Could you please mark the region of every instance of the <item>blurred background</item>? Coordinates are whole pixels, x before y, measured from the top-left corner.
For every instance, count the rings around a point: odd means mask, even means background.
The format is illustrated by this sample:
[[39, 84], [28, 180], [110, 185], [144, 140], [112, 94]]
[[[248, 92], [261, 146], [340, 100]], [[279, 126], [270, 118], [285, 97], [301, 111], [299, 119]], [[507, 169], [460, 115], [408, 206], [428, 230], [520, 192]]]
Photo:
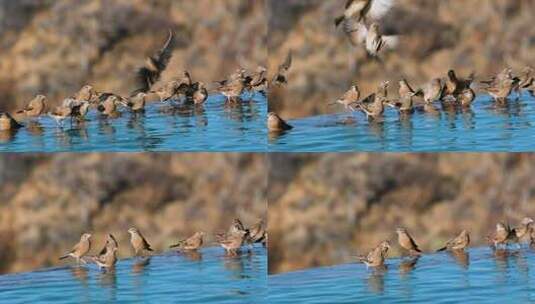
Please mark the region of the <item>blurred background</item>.
[[208, 84], [216, 80], [220, 80], [240, 66], [249, 69], [266, 64], [266, 40], [267, 24], [264, 0], [68, 0], [0, 0], [0, 93], [2, 97], [0, 111], [10, 111], [28, 101], [37, 94], [46, 94], [53, 105], [58, 104], [60, 100], [71, 95], [86, 83], [91, 83], [98, 90], [128, 95], [134, 89], [135, 70], [145, 62], [145, 57], [151, 55], [162, 46], [166, 39], [169, 27], [175, 31], [177, 46], [172, 59], [160, 82], [166, 82], [186, 69], [192, 72], [193, 78]]
[[[206, 245], [213, 246], [213, 233], [226, 231], [234, 217], [240, 217], [246, 226], [266, 217], [265, 187], [267, 182], [265, 157], [260, 154], [202, 154], [117, 154], [50, 154], [44, 155], [4, 154], [0, 156], [0, 259], [0, 273], [24, 271], [47, 266], [60, 264], [58, 257], [72, 248], [78, 241], [81, 234], [88, 231], [93, 233], [91, 254], [96, 254], [103, 247], [107, 233], [113, 233], [119, 243], [119, 258], [132, 256], [127, 229], [132, 226], [138, 227], [156, 251], [167, 250], [169, 245], [198, 231], [207, 232]], [[64, 263], [74, 263], [70, 260]]]
[[468, 76], [473, 70], [477, 76], [485, 77], [502, 70], [506, 65], [518, 71], [527, 64], [535, 64], [535, 29], [532, 25], [535, 0], [395, 0], [395, 7], [379, 22], [385, 34], [402, 34], [397, 49], [384, 51], [381, 55], [384, 65], [366, 58], [365, 50], [351, 46], [341, 28], [335, 29], [334, 18], [342, 14], [346, 0], [270, 0], [269, 5], [269, 68], [274, 69], [283, 61], [289, 48], [293, 50], [293, 65], [290, 71], [288, 88], [281, 90], [273, 90], [270, 95], [270, 108], [287, 118], [293, 118], [340, 111], [340, 107], [327, 107], [328, 102], [336, 100], [356, 82], [360, 88], [362, 95], [367, 96], [383, 80], [390, 80], [392, 92], [397, 92], [399, 78], [405, 77], [416, 86], [436, 77], [444, 77], [448, 69], [454, 68], [460, 76]]
[[516, 227], [524, 216], [535, 217], [535, 181], [532, 176], [535, 165], [535, 154], [448, 154], [372, 154], [362, 153], [358, 154], [270, 154], [269, 159], [270, 168], [268, 192], [270, 233], [269, 250], [269, 273], [276, 273], [311, 267], [356, 261], [352, 256], [365, 254], [383, 240], [389, 239], [394, 241], [389, 257], [400, 256], [395, 230], [399, 226], [405, 226], [423, 251], [434, 251], [463, 229], [467, 229], [471, 234], [472, 246], [486, 245], [485, 236], [494, 231], [497, 221], [506, 221]]

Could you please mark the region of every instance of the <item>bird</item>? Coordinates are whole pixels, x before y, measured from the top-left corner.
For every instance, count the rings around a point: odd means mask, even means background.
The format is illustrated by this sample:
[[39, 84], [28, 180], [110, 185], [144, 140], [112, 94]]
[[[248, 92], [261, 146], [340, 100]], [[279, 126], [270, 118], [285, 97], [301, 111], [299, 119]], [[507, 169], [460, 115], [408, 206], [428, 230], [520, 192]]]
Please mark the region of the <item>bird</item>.
[[468, 89], [463, 90], [457, 98], [457, 102], [464, 108], [469, 108], [475, 99], [475, 92], [470, 88], [466, 88]]
[[82, 263], [86, 264], [86, 263], [83, 259], [84, 256], [90, 251], [91, 247], [91, 240], [90, 240], [92, 235], [89, 233], [84, 233], [81, 237], [79, 242], [75, 245], [73, 247], [71, 251], [64, 255], [59, 258], [61, 260], [68, 258], [66, 257], [71, 257], [75, 258], [78, 264]]
[[473, 72], [469, 77], [470, 78], [462, 79], [458, 78], [454, 70], [450, 69], [447, 74], [447, 77], [445, 83], [443, 96], [451, 95], [455, 97], [461, 92], [466, 89], [470, 87], [473, 81], [474, 76]]
[[140, 92], [148, 92], [152, 87], [160, 78], [162, 72], [166, 69], [168, 64], [172, 57], [173, 52], [176, 46], [174, 37], [175, 37], [174, 33], [170, 28], [169, 30], [168, 37], [161, 49], [160, 49], [153, 55], [146, 58], [145, 66], [139, 68], [136, 73], [137, 89], [130, 95], [133, 96]]
[[285, 131], [293, 129], [293, 126], [290, 125], [278, 115], [274, 112], [269, 112], [267, 116], [268, 116], [267, 121], [268, 130], [271, 132], [278, 132]]
[[116, 253], [118, 249], [117, 247], [112, 247], [110, 246], [106, 251], [105, 253], [97, 257], [94, 257], [93, 260], [99, 267], [100, 269], [104, 268], [106, 269], [110, 269], [114, 268], [117, 261], [117, 258]]
[[84, 85], [79, 91], [74, 94], [71, 98], [78, 101], [86, 101], [91, 103], [97, 101], [98, 97], [98, 93], [94, 90], [93, 86], [89, 85]]
[[135, 256], [137, 256], [144, 253], [144, 251], [153, 251], [153, 250], [150, 245], [146, 240], [139, 230], [133, 227], [128, 230], [129, 234], [130, 233], [131, 237], [130, 241], [132, 246], [133, 247]]
[[229, 81], [219, 88], [220, 92], [226, 97], [226, 102], [229, 103], [240, 101], [238, 100], [243, 92], [244, 88], [243, 78], [238, 78], [232, 79], [232, 77]]
[[72, 111], [72, 105], [77, 102], [77, 101], [71, 98], [66, 98], [62, 103], [61, 105], [56, 107], [51, 111], [47, 114], [53, 118], [60, 127], [63, 127], [64, 121], [66, 119], [70, 117], [71, 117]]
[[78, 101], [79, 100], [75, 100], [70, 104], [71, 110], [71, 117], [79, 121], [82, 121], [85, 117], [89, 110], [90, 104], [90, 102], [86, 100], [82, 100]]
[[384, 113], [384, 105], [387, 101], [386, 97], [388, 92], [389, 81], [383, 81], [379, 86], [376, 91], [357, 103], [354, 107], [364, 112], [369, 120], [376, 120], [382, 118]]
[[390, 243], [387, 241], [383, 241], [376, 247], [372, 250], [365, 256], [361, 256], [357, 257], [358, 261], [366, 264], [367, 267], [379, 267], [384, 266], [384, 262], [386, 258], [387, 253], [390, 248]]
[[288, 72], [291, 67], [292, 63], [292, 50], [289, 50], [287, 54], [286, 58], [283, 63], [278, 66], [277, 72], [274, 76], [271, 82], [274, 85], [279, 86], [279, 87], [287, 84], [288, 82]]
[[122, 104], [128, 107], [132, 112], [137, 113], [143, 112], [145, 109], [147, 93], [143, 92], [139, 92], [134, 96], [130, 97], [127, 102], [122, 102]]
[[335, 18], [334, 23], [337, 28], [343, 21], [355, 19], [359, 22], [364, 20], [366, 15], [371, 8], [372, 0], [347, 0], [345, 5], [344, 14]]
[[507, 67], [506, 67], [502, 70], [496, 75], [487, 80], [480, 81], [481, 84], [485, 84], [489, 87], [495, 87], [497, 86], [504, 81], [508, 79], [513, 79], [512, 70], [511, 68]]
[[424, 102], [427, 103], [431, 103], [441, 98], [443, 91], [444, 86], [443, 88], [442, 80], [439, 78], [433, 78], [423, 89], [423, 94]]
[[420, 250], [414, 240], [405, 228], [397, 228], [396, 232], [398, 236], [398, 242], [401, 247], [409, 252], [410, 255], [420, 255], [422, 251]]
[[248, 243], [252, 244], [255, 243], [262, 243], [264, 240], [266, 236], [266, 230], [265, 223], [263, 219], [260, 219], [259, 221], [247, 229], [248, 233]]
[[519, 227], [513, 228], [512, 231], [514, 233], [516, 240], [520, 243], [530, 243], [531, 241], [531, 236], [533, 228], [533, 223], [534, 223], [533, 219], [529, 218], [530, 217], [526, 217], [522, 219], [522, 220]]
[[247, 87], [249, 91], [262, 91], [264, 90], [267, 83], [267, 79], [266, 76], [267, 70], [266, 68], [262, 66], [258, 66], [255, 72], [250, 76], [249, 77], [250, 79]]
[[118, 243], [114, 236], [112, 234], [108, 234], [106, 238], [106, 242], [104, 247], [103, 247], [99, 253], [99, 257], [105, 255], [108, 250], [110, 249], [114, 249], [114, 248], [118, 249]]
[[6, 112], [2, 112], [1, 114], [0, 112], [0, 131], [9, 131], [18, 129], [22, 127], [22, 125], [15, 120], [10, 114]]
[[398, 93], [400, 97], [409, 95], [416, 95], [423, 96], [423, 90], [418, 90], [416, 91], [413, 89], [405, 78], [404, 78], [399, 81], [399, 88]]
[[109, 95], [97, 108], [97, 110], [104, 116], [113, 118], [118, 116], [117, 108], [117, 104], [121, 101], [114, 95]]
[[16, 112], [18, 114], [23, 114], [27, 116], [28, 117], [37, 117], [45, 113], [48, 101], [46, 96], [42, 95], [36, 95], [23, 109]]
[[507, 225], [502, 222], [498, 222], [496, 225], [496, 229], [494, 234], [490, 236], [486, 237], [492, 247], [497, 249], [499, 245], [501, 245], [507, 247], [507, 242], [511, 239], [512, 235], [511, 230], [508, 225]]
[[470, 243], [470, 239], [469, 232], [466, 230], [462, 230], [459, 235], [458, 235], [454, 238], [447, 241], [444, 247], [441, 248], [436, 251], [438, 252], [448, 250], [459, 251], [463, 251]]
[[180, 241], [176, 244], [170, 246], [170, 248], [180, 247], [178, 248], [181, 250], [193, 251], [202, 247], [203, 243], [204, 232], [195, 232], [192, 236], [186, 239]]
[[224, 238], [219, 239], [218, 241], [221, 246], [225, 249], [227, 253], [232, 255], [236, 255], [238, 250], [240, 249], [243, 244], [244, 241], [247, 234], [247, 231], [241, 230], [235, 233], [229, 234]]
[[367, 32], [366, 39], [366, 50], [368, 54], [372, 57], [377, 57], [379, 52], [382, 50], [385, 45], [385, 41], [383, 40], [382, 36], [379, 32], [379, 25], [376, 23], [372, 23], [369, 28]]
[[198, 85], [198, 87], [193, 94], [192, 99], [194, 104], [197, 105], [203, 104], [206, 101], [208, 97], [208, 92], [203, 82], [199, 82]]
[[528, 89], [534, 85], [535, 81], [534, 73], [535, 73], [534, 69], [529, 66], [525, 66], [527, 67], [524, 67], [519, 78], [519, 80], [520, 80], [518, 85], [519, 89]]
[[495, 87], [489, 87], [484, 89], [487, 93], [493, 97], [497, 102], [502, 103], [506, 102], [508, 96], [510, 95], [515, 84], [519, 80], [510, 79], [506, 79]]
[[353, 110], [350, 105], [357, 103], [359, 101], [360, 95], [360, 91], [357, 85], [353, 85], [346, 93], [334, 102], [330, 104], [335, 104], [337, 103], [342, 105], [347, 109]]

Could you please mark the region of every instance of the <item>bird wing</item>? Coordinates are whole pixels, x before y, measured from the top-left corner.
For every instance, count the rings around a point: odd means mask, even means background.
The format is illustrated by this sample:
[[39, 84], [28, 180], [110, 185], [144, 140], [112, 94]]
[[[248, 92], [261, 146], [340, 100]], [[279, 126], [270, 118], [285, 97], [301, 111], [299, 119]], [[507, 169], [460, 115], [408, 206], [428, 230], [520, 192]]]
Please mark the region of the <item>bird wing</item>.
[[372, 0], [372, 3], [369, 11], [368, 14], [370, 18], [375, 20], [380, 19], [386, 15], [391, 9], [394, 5], [396, 1], [397, 0]]
[[149, 58], [152, 66], [146, 66], [139, 68], [136, 74], [136, 80], [138, 88], [131, 94], [134, 95], [140, 92], [145, 92], [149, 91], [154, 83], [159, 80], [161, 74], [166, 68], [171, 58], [176, 45], [174, 37], [174, 32], [171, 30], [169, 30], [169, 35], [165, 43], [161, 49], [157, 51], [154, 55]]
[[291, 68], [292, 60], [292, 51], [290, 50], [287, 55], [285, 60], [279, 67], [279, 72], [283, 72], [289, 70], [290, 66]]
[[357, 45], [364, 44], [367, 36], [368, 30], [365, 24], [356, 20], [352, 19], [345, 21], [344, 24], [344, 31], [353, 45]]

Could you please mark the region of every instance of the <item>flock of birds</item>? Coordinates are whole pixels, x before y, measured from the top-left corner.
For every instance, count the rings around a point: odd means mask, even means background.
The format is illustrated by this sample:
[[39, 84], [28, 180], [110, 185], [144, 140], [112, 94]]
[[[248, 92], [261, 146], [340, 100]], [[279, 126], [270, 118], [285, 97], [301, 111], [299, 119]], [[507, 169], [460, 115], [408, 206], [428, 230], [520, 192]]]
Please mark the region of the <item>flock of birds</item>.
[[[370, 121], [382, 121], [386, 106], [397, 110], [403, 119], [416, 111], [422, 111], [437, 114], [441, 110], [434, 105], [439, 101], [443, 110], [450, 112], [469, 108], [476, 97], [476, 91], [486, 92], [495, 99], [497, 105], [502, 106], [507, 104], [509, 96], [514, 92], [519, 98], [521, 90], [526, 90], [533, 95], [535, 90], [535, 70], [530, 67], [525, 67], [519, 75], [514, 75], [511, 68], [506, 68], [489, 79], [477, 81], [474, 73], [465, 78], [458, 77], [454, 70], [449, 70], [445, 78], [434, 78], [417, 89], [413, 89], [406, 79], [399, 80], [398, 97], [389, 97], [388, 92], [390, 83], [386, 81], [380, 83], [376, 90], [366, 95], [362, 95], [358, 85], [354, 85], [339, 98], [328, 105], [341, 104], [346, 110], [363, 112]], [[394, 0], [347, 0], [343, 14], [335, 19], [336, 27], [342, 25], [345, 33], [352, 44], [356, 46], [363, 46], [370, 57], [378, 59], [378, 55], [381, 50], [388, 46], [394, 47], [400, 37], [394, 36], [382, 35], [378, 21], [391, 9], [395, 2]], [[280, 132], [290, 130], [294, 127], [289, 124], [275, 112], [269, 112], [268, 117], [268, 129], [272, 132]], [[286, 73], [289, 67], [285, 68]]]
[[[218, 244], [225, 249], [227, 254], [231, 256], [236, 256], [242, 246], [262, 243], [265, 247], [268, 239], [264, 220], [261, 220], [251, 226], [246, 228], [237, 217], [233, 222], [229, 229], [225, 232], [215, 234], [215, 238]], [[98, 255], [87, 256], [91, 249], [91, 239], [92, 235], [88, 233], [83, 233], [79, 242], [67, 253], [58, 259], [62, 260], [69, 257], [74, 258], [78, 264], [82, 263], [85, 264], [89, 261], [97, 264], [100, 269], [110, 269], [114, 267], [117, 261], [117, 257], [118, 243], [112, 234], [107, 234], [106, 243]], [[131, 228], [127, 231], [130, 235], [130, 242], [135, 256], [144, 256], [148, 253], [153, 252], [150, 244], [137, 228]], [[203, 247], [205, 232], [196, 232], [190, 237], [170, 246], [170, 248], [177, 248], [182, 252], [195, 252]]]
[[[512, 228], [508, 225], [502, 222], [497, 223], [495, 232], [487, 236], [487, 240], [492, 249], [499, 253], [504, 253], [507, 249], [509, 243], [515, 243], [521, 246], [523, 244], [535, 245], [535, 236], [534, 219], [525, 216], [518, 227]], [[364, 263], [368, 267], [377, 267], [384, 268], [388, 252], [391, 247], [390, 242], [386, 240], [383, 241], [366, 255], [357, 257], [358, 261]], [[462, 230], [457, 236], [447, 241], [445, 245], [437, 250], [437, 252], [448, 250], [456, 255], [463, 254], [465, 250], [470, 244], [470, 233], [466, 230]], [[420, 256], [422, 252], [416, 243], [413, 238], [405, 228], [398, 228], [396, 231], [400, 248], [411, 256], [416, 257]]]
[[[136, 75], [138, 88], [131, 93], [129, 97], [122, 96], [118, 94], [96, 91], [92, 85], [84, 85], [78, 92], [63, 100], [60, 105], [52, 109], [48, 109], [48, 98], [43, 95], [37, 95], [22, 109], [15, 113], [27, 119], [35, 119], [46, 114], [55, 119], [59, 126], [63, 126], [65, 120], [70, 118], [71, 122], [83, 122], [90, 108], [96, 108], [103, 118], [115, 118], [121, 116], [120, 107], [125, 108], [134, 113], [143, 113], [146, 104], [150, 102], [159, 102], [178, 101], [185, 105], [201, 106], [207, 99], [209, 95], [207, 87], [203, 82], [193, 81], [189, 72], [185, 71], [178, 77], [164, 84], [159, 89], [154, 89], [155, 83], [159, 80], [162, 73], [166, 68], [172, 56], [175, 45], [174, 33], [170, 30], [165, 44], [154, 55], [147, 58], [144, 66], [138, 69]], [[267, 71], [265, 67], [259, 66], [254, 72], [248, 73], [244, 68], [239, 68], [226, 79], [214, 82], [216, 84], [215, 91], [225, 96], [226, 103], [235, 104], [242, 101], [242, 97], [248, 93], [249, 98], [253, 97], [256, 92], [264, 94], [267, 86]], [[8, 112], [2, 112], [0, 116], [0, 131], [10, 131], [24, 126]]]

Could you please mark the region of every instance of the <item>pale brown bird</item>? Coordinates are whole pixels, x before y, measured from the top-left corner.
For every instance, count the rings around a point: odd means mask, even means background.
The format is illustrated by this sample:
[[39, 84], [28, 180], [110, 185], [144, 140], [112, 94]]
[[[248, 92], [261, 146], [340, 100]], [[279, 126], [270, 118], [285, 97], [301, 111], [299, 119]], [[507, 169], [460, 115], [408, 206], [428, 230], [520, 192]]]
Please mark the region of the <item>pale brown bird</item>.
[[128, 98], [130, 99], [126, 102], [122, 102], [122, 104], [128, 107], [132, 112], [136, 113], [143, 112], [145, 109], [147, 93], [142, 92], [138, 92], [135, 96]]
[[265, 223], [263, 219], [260, 219], [259, 221], [247, 229], [248, 233], [247, 238], [248, 242], [252, 244], [255, 243], [262, 243], [264, 240], [266, 236], [266, 230]]
[[188, 238], [180, 241], [176, 244], [170, 246], [170, 248], [180, 247], [179, 248], [180, 250], [184, 250], [191, 251], [196, 250], [202, 247], [203, 243], [204, 232], [196, 232], [195, 234]]
[[109, 117], [114, 117], [118, 116], [117, 105], [120, 101], [115, 95], [110, 95], [109, 97], [100, 104], [97, 108], [97, 110], [102, 113], [101, 114], [106, 116]]
[[97, 101], [98, 99], [98, 94], [91, 85], [85, 85], [77, 92], [76, 92], [72, 98], [78, 101], [86, 101], [91, 103]]
[[219, 89], [222, 95], [223, 94], [226, 98], [226, 102], [229, 103], [235, 102], [239, 101], [245, 87], [243, 81], [243, 79], [239, 78], [237, 79], [231, 80], [229, 81]]
[[398, 236], [398, 242], [401, 247], [409, 252], [410, 255], [420, 255], [422, 251], [420, 250], [414, 240], [405, 228], [397, 228], [396, 232]]
[[267, 121], [268, 129], [271, 132], [280, 132], [290, 130], [294, 127], [290, 125], [284, 120], [275, 113], [273, 112], [269, 112]]
[[357, 103], [355, 106], [356, 109], [359, 109], [365, 113], [368, 119], [373, 120], [382, 119], [384, 112], [384, 104], [387, 102], [386, 97], [388, 92], [388, 88], [389, 82], [384, 80], [380, 85], [375, 93], [373, 93]]
[[94, 257], [93, 260], [99, 267], [100, 268], [110, 269], [114, 268], [117, 261], [116, 253], [118, 249], [117, 247], [109, 247], [104, 254], [101, 255], [97, 257]]
[[68, 98], [64, 100], [60, 106], [55, 107], [52, 111], [47, 114], [54, 119], [59, 126], [63, 126], [64, 120], [70, 117], [71, 117], [73, 104], [77, 103], [77, 101], [73, 99], [69, 98]]
[[27, 116], [28, 117], [37, 117], [45, 113], [47, 105], [47, 100], [46, 96], [42, 95], [37, 95], [21, 110], [17, 111], [17, 114], [23, 114]]
[[442, 80], [439, 78], [433, 78], [423, 89], [423, 96], [425, 103], [431, 103], [441, 98], [443, 91], [443, 87]]
[[153, 251], [153, 250], [150, 245], [146, 240], [139, 230], [133, 227], [128, 230], [129, 234], [130, 233], [131, 237], [130, 241], [132, 246], [133, 247], [135, 256], [137, 256], [140, 254], [144, 254], [145, 251]]
[[204, 103], [207, 99], [209, 94], [203, 82], [199, 82], [198, 85], [198, 87], [193, 94], [192, 98], [195, 105], [199, 105]]
[[247, 234], [247, 231], [240, 230], [242, 231], [238, 231], [235, 233], [229, 234], [223, 239], [219, 239], [218, 241], [222, 247], [226, 250], [227, 253], [232, 255], [236, 255], [238, 250], [240, 249], [243, 244], [244, 241]]
[[277, 72], [274, 76], [271, 83], [277, 86], [282, 86], [287, 84], [288, 82], [288, 72], [291, 67], [292, 63], [292, 52], [290, 49], [287, 54], [286, 58], [283, 63], [279, 66]]
[[169, 30], [168, 37], [162, 48], [156, 52], [153, 56], [151, 56], [146, 59], [145, 66], [138, 69], [137, 74], [137, 84], [138, 88], [130, 95], [135, 95], [140, 92], [148, 92], [152, 87], [160, 78], [161, 74], [166, 68], [172, 56], [173, 52], [175, 48], [175, 42], [173, 30]]
[[457, 98], [458, 103], [463, 107], [466, 108], [470, 107], [473, 102], [475, 99], [475, 93], [472, 89], [468, 88], [468, 89], [463, 90]]
[[458, 235], [454, 238], [446, 242], [445, 246], [437, 250], [437, 252], [446, 250], [461, 251], [465, 249], [470, 243], [470, 239], [469, 232], [466, 230], [462, 230], [459, 235]]
[[72, 257], [75, 258], [78, 264], [81, 262], [85, 264], [87, 263], [82, 259], [90, 250], [91, 248], [91, 234], [87, 233], [83, 233], [81, 237], [79, 242], [77, 244], [73, 246], [72, 250], [68, 253], [60, 257], [59, 259], [62, 260], [68, 257]]
[[497, 102], [501, 102], [502, 103], [506, 101], [508, 96], [510, 95], [514, 86], [517, 82], [517, 80], [511, 79], [506, 79], [495, 87], [491, 87], [485, 88], [485, 91], [494, 98]]
[[516, 240], [520, 243], [530, 243], [531, 241], [531, 236], [533, 228], [533, 223], [534, 223], [533, 219], [529, 218], [530, 217], [526, 217], [522, 219], [522, 220], [519, 227], [514, 228], [512, 232], [513, 232], [516, 237]]
[[21, 127], [23, 126], [17, 122], [9, 113], [5, 112], [1, 113], [0, 114], [0, 131], [8, 131], [17, 129]]
[[492, 77], [488, 80], [484, 80], [479, 82], [486, 85], [489, 87], [495, 87], [499, 86], [502, 82], [509, 79], [513, 79], [512, 69], [508, 67], [506, 67], [495, 76]]
[[422, 95], [422, 90], [419, 90], [415, 91], [405, 78], [404, 78], [399, 81], [399, 88], [398, 93], [400, 97], [410, 95]]
[[249, 84], [248, 86], [249, 90], [257, 91], [261, 91], [264, 90], [267, 84], [267, 70], [266, 68], [262, 66], [258, 66], [255, 73], [253, 73], [250, 77]]
[[371, 8], [372, 0], [347, 0], [345, 5], [344, 14], [340, 16], [336, 17], [334, 22], [336, 27], [340, 25], [344, 21], [355, 19], [359, 22], [364, 20], [366, 15]]
[[383, 241], [375, 248], [371, 251], [365, 256], [361, 256], [357, 257], [359, 262], [365, 263], [367, 267], [379, 267], [384, 266], [384, 262], [386, 258], [387, 253], [390, 247], [390, 243], [387, 241]]
[[534, 73], [535, 73], [534, 69], [528, 66], [524, 67], [519, 78], [519, 85], [518, 85], [520, 89], [527, 89], [533, 86], [535, 82], [535, 80]]
[[470, 87], [473, 81], [474, 75], [472, 74], [468, 77], [470, 78], [462, 79], [458, 78], [454, 70], [449, 70], [447, 76], [445, 83], [443, 96], [446, 96], [451, 95], [455, 97], [461, 92]]
[[376, 23], [372, 23], [369, 28], [367, 32], [366, 41], [366, 50], [370, 56], [375, 57], [377, 57], [379, 52], [380, 52], [385, 45], [385, 43], [382, 36], [379, 31], [379, 25]]
[[501, 222], [500, 222], [496, 224], [496, 230], [494, 234], [488, 237], [487, 238], [489, 242], [494, 248], [498, 248], [499, 244], [500, 245], [507, 247], [507, 242], [511, 239], [512, 235], [511, 230], [508, 225], [505, 224]]
[[115, 238], [112, 234], [108, 234], [106, 240], [106, 242], [104, 246], [99, 253], [99, 257], [105, 255], [108, 250], [111, 249], [118, 249], [118, 243]]
[[360, 93], [359, 89], [357, 85], [353, 85], [344, 95], [331, 104], [335, 104], [337, 103], [343, 105], [345, 109], [348, 109], [353, 110], [353, 108], [351, 108], [351, 105], [356, 103], [358, 102], [360, 97]]

